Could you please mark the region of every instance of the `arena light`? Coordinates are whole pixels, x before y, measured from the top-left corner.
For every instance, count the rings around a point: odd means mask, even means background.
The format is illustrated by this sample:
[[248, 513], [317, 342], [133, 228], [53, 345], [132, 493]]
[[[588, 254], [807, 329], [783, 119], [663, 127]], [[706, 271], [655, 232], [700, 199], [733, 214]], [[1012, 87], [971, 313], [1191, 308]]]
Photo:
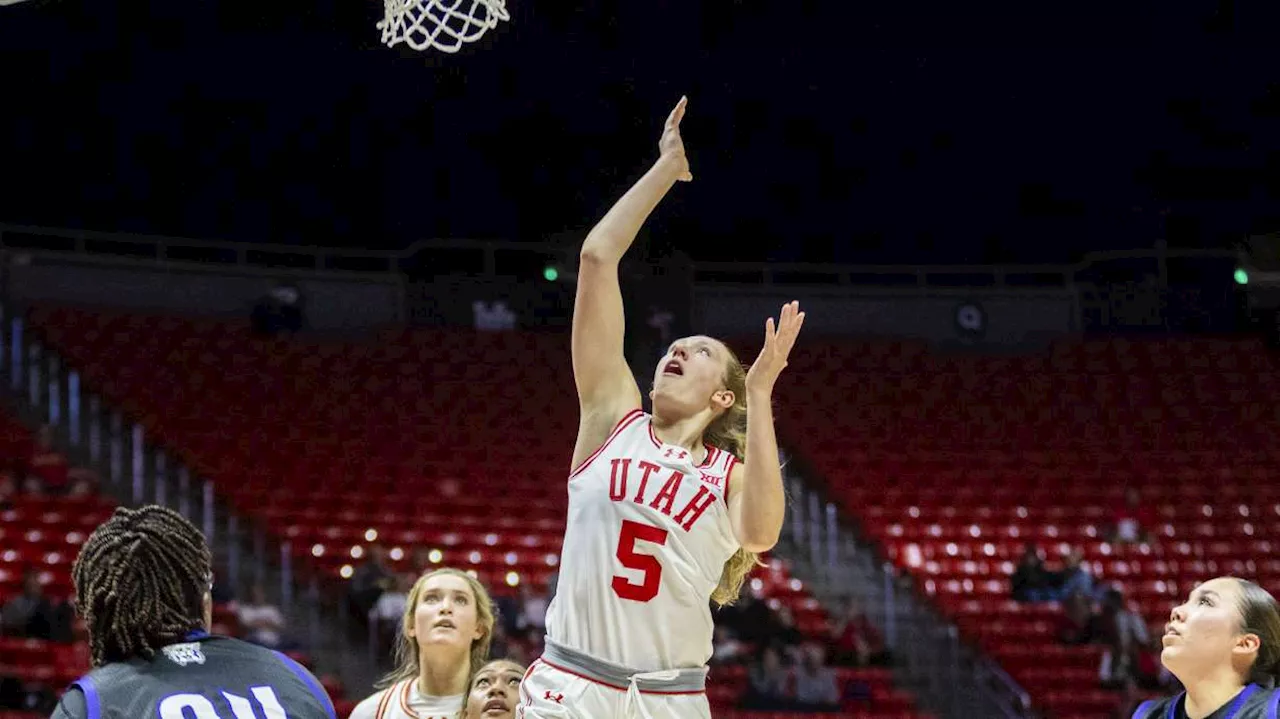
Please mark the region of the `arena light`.
[[1237, 284], [1242, 285], [1247, 285], [1249, 281], [1249, 276], [1247, 271], [1242, 268], [1237, 268], [1234, 273], [1234, 279]]
[[558, 279], [559, 275], [558, 269], [554, 266], [547, 266], [543, 272], [544, 279], [548, 281], [555, 281]]

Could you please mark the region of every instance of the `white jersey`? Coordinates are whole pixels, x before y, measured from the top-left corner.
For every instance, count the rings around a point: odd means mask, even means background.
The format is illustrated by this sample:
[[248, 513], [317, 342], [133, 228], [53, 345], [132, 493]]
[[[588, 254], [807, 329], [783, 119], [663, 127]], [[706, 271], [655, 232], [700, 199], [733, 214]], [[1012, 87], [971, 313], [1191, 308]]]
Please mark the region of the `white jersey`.
[[397, 683], [368, 697], [357, 705], [348, 719], [461, 719], [465, 695], [441, 696], [426, 696], [419, 692], [417, 678], [410, 678]]
[[571, 473], [568, 484], [569, 508], [555, 597], [547, 611], [547, 637], [563, 646], [640, 672], [704, 666], [711, 656], [714, 626], [708, 603], [728, 559], [739, 549], [727, 508], [728, 477], [737, 459], [725, 451], [709, 447], [704, 463], [696, 467], [687, 449], [661, 443], [651, 430], [652, 417], [637, 408], [625, 416], [600, 448]]

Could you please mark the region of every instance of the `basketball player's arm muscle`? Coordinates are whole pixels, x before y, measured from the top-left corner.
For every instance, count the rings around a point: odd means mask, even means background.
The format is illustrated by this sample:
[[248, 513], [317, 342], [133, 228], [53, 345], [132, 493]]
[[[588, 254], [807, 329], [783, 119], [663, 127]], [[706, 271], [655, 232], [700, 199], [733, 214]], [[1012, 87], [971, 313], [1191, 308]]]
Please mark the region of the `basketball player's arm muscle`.
[[747, 446], [743, 464], [734, 466], [729, 475], [729, 502], [730, 518], [736, 537], [744, 549], [758, 553], [772, 549], [780, 535], [785, 515], [785, 499], [772, 406], [773, 389], [803, 324], [805, 314], [799, 311], [798, 301], [783, 305], [776, 328], [772, 317], [766, 321], [765, 338], [760, 354], [746, 375], [747, 404]]
[[777, 442], [770, 403], [771, 395], [754, 395], [748, 390], [747, 447], [745, 461], [732, 467], [729, 479], [730, 494], [729, 499], [730, 520], [736, 537], [743, 548], [754, 553], [766, 552], [775, 546], [781, 533], [785, 512], [785, 500]]
[[685, 103], [683, 99], [668, 118], [660, 145], [660, 157], [650, 170], [623, 195], [589, 233], [581, 250], [571, 338], [572, 362], [581, 411], [579, 432], [572, 463], [576, 468], [605, 441], [616, 424], [626, 413], [641, 405], [640, 393], [624, 356], [624, 312], [618, 274], [620, 261], [630, 247], [644, 222], [675, 183], [688, 177], [688, 168], [678, 130]]

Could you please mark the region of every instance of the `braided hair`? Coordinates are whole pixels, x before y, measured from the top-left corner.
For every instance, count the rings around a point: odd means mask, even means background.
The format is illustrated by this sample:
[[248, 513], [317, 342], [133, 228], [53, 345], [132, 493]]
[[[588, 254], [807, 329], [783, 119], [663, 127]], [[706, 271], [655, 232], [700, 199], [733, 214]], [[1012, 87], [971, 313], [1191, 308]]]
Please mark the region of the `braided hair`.
[[134, 509], [120, 508], [94, 531], [82, 548], [72, 569], [77, 608], [88, 626], [92, 664], [96, 667], [137, 657], [150, 660], [160, 648], [181, 639], [193, 630], [204, 628], [204, 599], [212, 584], [211, 553], [201, 532], [179, 513], [161, 506], [149, 505]]

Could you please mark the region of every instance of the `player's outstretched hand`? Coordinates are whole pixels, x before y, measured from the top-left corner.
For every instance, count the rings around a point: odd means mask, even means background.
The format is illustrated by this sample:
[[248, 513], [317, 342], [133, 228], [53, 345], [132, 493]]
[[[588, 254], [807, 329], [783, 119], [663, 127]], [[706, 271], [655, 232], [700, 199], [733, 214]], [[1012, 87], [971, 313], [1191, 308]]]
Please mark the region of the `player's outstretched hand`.
[[679, 163], [680, 170], [679, 179], [686, 182], [692, 181], [693, 177], [689, 165], [680, 131], [680, 124], [684, 116], [687, 104], [687, 97], [683, 96], [667, 118], [659, 144], [660, 156], [672, 159]]
[[789, 355], [794, 345], [804, 321], [805, 313], [800, 311], [798, 300], [783, 305], [776, 328], [773, 317], [766, 320], [764, 344], [759, 355], [747, 373], [746, 384], [749, 393], [760, 392], [771, 393], [775, 383], [782, 370], [787, 366]]

